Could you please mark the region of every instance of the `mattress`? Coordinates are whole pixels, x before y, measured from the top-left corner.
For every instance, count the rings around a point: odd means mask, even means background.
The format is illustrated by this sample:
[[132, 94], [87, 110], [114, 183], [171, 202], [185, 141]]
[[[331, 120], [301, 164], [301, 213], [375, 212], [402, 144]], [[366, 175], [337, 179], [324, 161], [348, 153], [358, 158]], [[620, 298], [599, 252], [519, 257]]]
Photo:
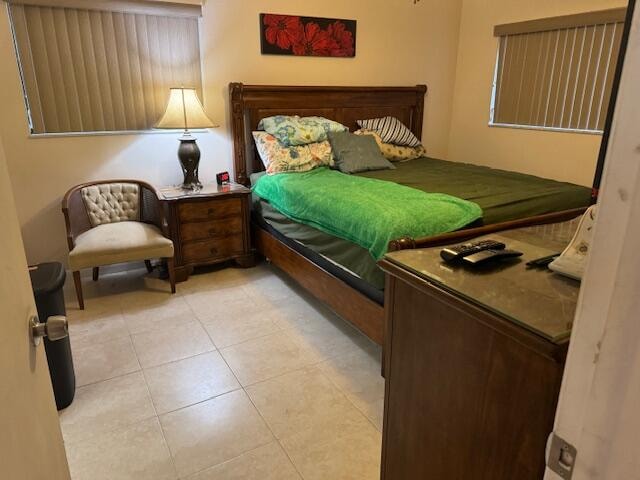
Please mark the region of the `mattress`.
[[[483, 209], [483, 224], [490, 224], [581, 207], [589, 205], [591, 192], [589, 188], [515, 172], [494, 169], [487, 167], [424, 157], [404, 163], [395, 163], [396, 169], [360, 173], [356, 175], [390, 181], [428, 192], [444, 193], [475, 202]], [[385, 276], [367, 250], [353, 243], [333, 236], [306, 225], [293, 221], [259, 198], [254, 198], [254, 211], [272, 227], [283, 235], [302, 244], [311, 250], [341, 265], [375, 288], [383, 290]], [[261, 172], [251, 176], [252, 184], [265, 172]]]

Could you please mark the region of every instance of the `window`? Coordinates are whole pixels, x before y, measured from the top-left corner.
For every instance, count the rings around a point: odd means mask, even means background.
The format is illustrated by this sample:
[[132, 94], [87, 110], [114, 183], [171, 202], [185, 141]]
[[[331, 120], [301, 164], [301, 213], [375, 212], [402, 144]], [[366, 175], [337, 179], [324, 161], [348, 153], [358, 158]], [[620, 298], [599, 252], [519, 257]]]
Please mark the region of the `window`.
[[[198, 27], [199, 6], [171, 4], [156, 6], [146, 2], [101, 0], [92, 1], [90, 9], [85, 8], [89, 2], [76, 0], [12, 0], [9, 9], [31, 130], [34, 134], [55, 133], [146, 130], [152, 127], [164, 112], [170, 88], [181, 85], [193, 87], [202, 92]], [[116, 7], [126, 11], [115, 11]]]
[[494, 33], [499, 39], [499, 45], [492, 98], [491, 125], [519, 126], [585, 132], [602, 132], [611, 94], [612, 84], [622, 37], [626, 9], [622, 8], [496, 26]]

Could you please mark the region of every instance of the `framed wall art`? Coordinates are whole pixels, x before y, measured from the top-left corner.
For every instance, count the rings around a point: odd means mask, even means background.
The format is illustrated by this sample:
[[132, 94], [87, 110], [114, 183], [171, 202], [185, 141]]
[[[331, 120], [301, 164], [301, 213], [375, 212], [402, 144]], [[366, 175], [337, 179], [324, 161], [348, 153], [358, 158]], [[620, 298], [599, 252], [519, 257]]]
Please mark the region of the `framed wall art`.
[[266, 54], [302, 56], [343, 57], [354, 57], [356, 52], [356, 21], [352, 20], [262, 13], [260, 19], [261, 53]]

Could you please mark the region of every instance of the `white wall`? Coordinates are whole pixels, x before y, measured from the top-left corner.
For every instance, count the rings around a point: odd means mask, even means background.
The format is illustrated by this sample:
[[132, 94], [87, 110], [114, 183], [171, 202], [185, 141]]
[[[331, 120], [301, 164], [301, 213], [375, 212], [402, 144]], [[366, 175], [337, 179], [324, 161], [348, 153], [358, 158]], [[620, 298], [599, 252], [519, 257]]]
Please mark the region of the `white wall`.
[[625, 6], [626, 0], [463, 0], [453, 111], [448, 152], [450, 160], [476, 163], [591, 186], [601, 139], [601, 135], [596, 135], [494, 127], [488, 127], [491, 94], [498, 42], [492, 31], [495, 25], [547, 17]]
[[[425, 113], [425, 143], [432, 156], [447, 157], [461, 5], [461, 0], [423, 0], [415, 6], [412, 0], [328, 0], [316, 3], [286, 0], [231, 0], [208, 0], [204, 7], [201, 33], [205, 106], [211, 118], [220, 123], [221, 128], [198, 136], [202, 152], [201, 175], [203, 180], [212, 180], [216, 172], [231, 168], [232, 159], [227, 104], [227, 84], [232, 81], [262, 84], [383, 85], [413, 85], [425, 82], [429, 87]], [[176, 156], [177, 138], [171, 134], [118, 135], [29, 139], [21, 91], [7, 17], [3, 7], [0, 18], [0, 134], [4, 142], [28, 259], [32, 263], [66, 258], [66, 248], [63, 219], [60, 210], [60, 200], [65, 191], [73, 185], [93, 179], [116, 178], [139, 178], [158, 184], [179, 183], [181, 175]], [[259, 17], [260, 12], [358, 19], [357, 56], [353, 59], [301, 58], [278, 56], [261, 56], [259, 49]]]

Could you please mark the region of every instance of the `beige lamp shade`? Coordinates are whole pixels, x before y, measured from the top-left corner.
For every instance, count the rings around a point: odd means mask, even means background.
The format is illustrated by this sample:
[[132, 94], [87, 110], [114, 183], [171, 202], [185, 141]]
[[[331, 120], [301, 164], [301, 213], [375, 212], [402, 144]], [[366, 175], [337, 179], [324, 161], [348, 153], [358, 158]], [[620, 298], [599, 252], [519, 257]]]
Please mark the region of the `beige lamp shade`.
[[171, 88], [168, 102], [165, 113], [154, 127], [160, 129], [183, 129], [185, 130], [197, 128], [211, 128], [215, 127], [214, 123], [208, 118], [194, 88]]

